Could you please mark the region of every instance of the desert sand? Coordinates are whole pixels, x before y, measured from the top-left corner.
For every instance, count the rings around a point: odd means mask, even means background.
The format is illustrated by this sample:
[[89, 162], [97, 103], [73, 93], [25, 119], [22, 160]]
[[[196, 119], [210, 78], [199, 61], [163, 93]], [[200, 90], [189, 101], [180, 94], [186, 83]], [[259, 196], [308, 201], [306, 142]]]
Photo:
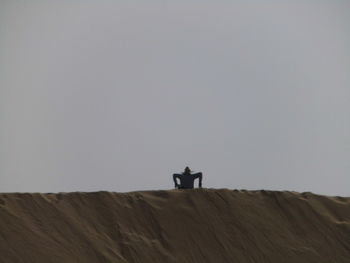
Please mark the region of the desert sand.
[[85, 193], [81, 192], [52, 194], [28, 193], [8, 193], [0, 194], [0, 262], [47, 263], [91, 262], [95, 263], [112, 262], [153, 262], [176, 262], [187, 263], [191, 262], [290, 263], [350, 263], [350, 198], [324, 196], [307, 193], [264, 191], [244, 191], [221, 189], [195, 189], [190, 190], [150, 191], [123, 193], [101, 192]]

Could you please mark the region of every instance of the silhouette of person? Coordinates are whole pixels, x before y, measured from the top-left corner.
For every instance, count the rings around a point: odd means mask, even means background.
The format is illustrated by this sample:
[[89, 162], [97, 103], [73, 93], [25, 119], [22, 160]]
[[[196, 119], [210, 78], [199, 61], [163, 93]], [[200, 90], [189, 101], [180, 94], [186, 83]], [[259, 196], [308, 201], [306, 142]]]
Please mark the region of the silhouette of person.
[[[202, 186], [202, 174], [201, 172], [192, 174], [192, 172], [189, 167], [186, 167], [183, 173], [181, 174], [173, 174], [173, 179], [175, 184], [175, 188], [180, 189], [193, 189], [194, 187], [194, 180], [198, 178], [199, 179], [199, 183], [198, 185], [200, 189]], [[179, 185], [177, 179], [181, 180]]]

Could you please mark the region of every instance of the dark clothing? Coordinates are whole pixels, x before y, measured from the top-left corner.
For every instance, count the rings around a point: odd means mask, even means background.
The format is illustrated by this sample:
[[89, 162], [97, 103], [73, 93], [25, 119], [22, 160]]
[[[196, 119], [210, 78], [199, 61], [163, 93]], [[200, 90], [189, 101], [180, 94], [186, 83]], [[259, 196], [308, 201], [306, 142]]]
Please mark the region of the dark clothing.
[[[198, 178], [199, 178], [199, 187], [202, 187], [202, 173], [188, 174], [182, 173], [184, 174], [173, 174], [173, 179], [175, 184], [175, 188], [182, 189], [193, 189], [194, 187], [194, 180]], [[181, 180], [180, 181], [180, 184], [177, 183], [177, 179]]]

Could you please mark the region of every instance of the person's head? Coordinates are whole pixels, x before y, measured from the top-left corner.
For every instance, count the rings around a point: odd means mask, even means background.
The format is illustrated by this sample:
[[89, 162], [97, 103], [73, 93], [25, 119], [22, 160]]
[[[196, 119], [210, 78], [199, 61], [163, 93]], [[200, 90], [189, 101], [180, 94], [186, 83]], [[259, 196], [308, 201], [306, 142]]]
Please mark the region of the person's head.
[[186, 167], [184, 170], [184, 174], [191, 174], [191, 171], [189, 167]]

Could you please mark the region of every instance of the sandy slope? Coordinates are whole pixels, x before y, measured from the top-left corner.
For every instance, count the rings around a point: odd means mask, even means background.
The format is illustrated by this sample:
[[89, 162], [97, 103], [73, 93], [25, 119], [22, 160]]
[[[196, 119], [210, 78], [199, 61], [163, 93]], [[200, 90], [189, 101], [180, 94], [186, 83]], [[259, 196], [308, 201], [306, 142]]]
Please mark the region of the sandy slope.
[[328, 197], [305, 193], [261, 191], [242, 191], [203, 189], [195, 190], [183, 190], [136, 192], [123, 194], [106, 192], [86, 193], [42, 194], [0, 194], [0, 262], [48, 263], [53, 262], [92, 262], [96, 263], [111, 262], [230, 262], [323, 263], [350, 263], [350, 198]]

